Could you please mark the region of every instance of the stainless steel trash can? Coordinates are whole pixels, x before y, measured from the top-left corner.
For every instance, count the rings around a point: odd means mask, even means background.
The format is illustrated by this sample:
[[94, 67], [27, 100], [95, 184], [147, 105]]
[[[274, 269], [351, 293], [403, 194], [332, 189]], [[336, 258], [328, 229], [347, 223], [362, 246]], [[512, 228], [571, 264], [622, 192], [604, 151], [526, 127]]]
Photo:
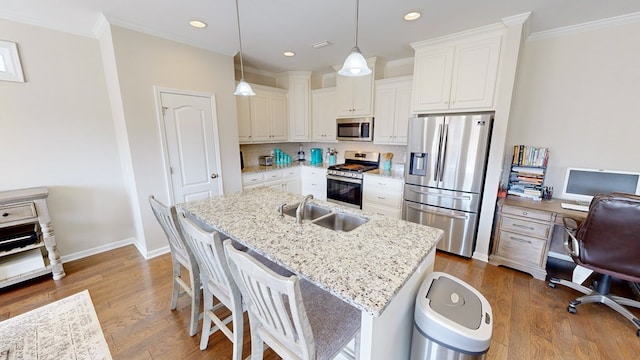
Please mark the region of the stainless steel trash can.
[[411, 348], [411, 360], [444, 359], [484, 359], [490, 345], [492, 330], [492, 314], [490, 304], [478, 291], [458, 278], [442, 272], [434, 272], [427, 277], [421, 286], [417, 295], [414, 316], [414, 329]]

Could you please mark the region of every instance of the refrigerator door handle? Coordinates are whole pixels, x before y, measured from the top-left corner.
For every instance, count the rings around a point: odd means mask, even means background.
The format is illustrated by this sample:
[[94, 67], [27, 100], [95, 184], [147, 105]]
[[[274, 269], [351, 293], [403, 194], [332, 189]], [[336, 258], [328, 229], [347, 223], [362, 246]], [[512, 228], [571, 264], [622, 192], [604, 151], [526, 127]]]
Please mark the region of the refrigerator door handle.
[[438, 182], [439, 181], [443, 181], [444, 172], [447, 149], [448, 142], [447, 144], [448, 136], [448, 124], [445, 124], [444, 127], [443, 133], [441, 137], [442, 149], [439, 154], [441, 158], [441, 160], [439, 160], [440, 169], [438, 170], [439, 176]]
[[439, 175], [442, 147], [443, 130], [444, 130], [443, 124], [439, 124], [438, 127], [438, 135], [439, 133], [438, 142], [438, 152], [436, 155], [436, 162], [433, 181], [435, 182], [439, 181], [440, 176]]
[[424, 191], [410, 189], [408, 190], [419, 194], [430, 196], [443, 197], [450, 198], [456, 200], [471, 200], [471, 197], [466, 195], [458, 196], [454, 196], [446, 194], [432, 193]]
[[407, 204], [406, 206], [410, 208], [420, 212], [433, 214], [450, 218], [454, 219], [467, 220], [468, 216], [465, 215], [461, 216], [457, 216], [437, 211], [427, 210], [417, 207], [413, 205]]

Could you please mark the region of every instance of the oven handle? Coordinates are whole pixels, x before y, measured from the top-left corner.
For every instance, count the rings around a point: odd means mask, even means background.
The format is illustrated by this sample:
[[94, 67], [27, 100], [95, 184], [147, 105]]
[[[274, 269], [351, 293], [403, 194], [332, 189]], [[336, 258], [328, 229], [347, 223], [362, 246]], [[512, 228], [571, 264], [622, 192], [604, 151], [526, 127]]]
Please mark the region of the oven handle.
[[411, 189], [409, 189], [410, 191], [423, 195], [431, 196], [442, 197], [450, 198], [456, 200], [471, 200], [471, 197], [466, 195], [459, 196], [449, 195], [447, 194], [433, 193], [422, 191]]
[[361, 184], [362, 183], [362, 179], [358, 179], [348, 178], [337, 176], [331, 175], [327, 175], [327, 180], [332, 180], [351, 183], [357, 184]]
[[441, 216], [452, 218], [454, 219], [467, 220], [468, 218], [466, 215], [462, 216], [456, 216], [445, 213], [434, 211], [427, 210], [408, 204], [406, 204], [406, 206], [417, 211], [426, 213], [435, 214]]

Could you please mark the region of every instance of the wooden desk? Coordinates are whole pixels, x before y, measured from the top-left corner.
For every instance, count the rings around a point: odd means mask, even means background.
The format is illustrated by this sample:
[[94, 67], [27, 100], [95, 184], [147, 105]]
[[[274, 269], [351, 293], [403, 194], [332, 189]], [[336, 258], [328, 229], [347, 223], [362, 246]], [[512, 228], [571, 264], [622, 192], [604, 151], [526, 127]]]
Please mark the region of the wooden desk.
[[563, 227], [563, 217], [570, 217], [582, 222], [586, 217], [588, 213], [561, 208], [561, 203], [570, 201], [556, 199], [539, 201], [528, 199], [510, 197], [498, 200], [497, 206], [496, 223], [491, 254], [488, 261], [494, 265], [502, 265], [526, 272], [541, 280], [546, 280], [546, 262], [550, 251], [557, 257], [570, 260], [564, 253], [563, 242], [564, 234]]

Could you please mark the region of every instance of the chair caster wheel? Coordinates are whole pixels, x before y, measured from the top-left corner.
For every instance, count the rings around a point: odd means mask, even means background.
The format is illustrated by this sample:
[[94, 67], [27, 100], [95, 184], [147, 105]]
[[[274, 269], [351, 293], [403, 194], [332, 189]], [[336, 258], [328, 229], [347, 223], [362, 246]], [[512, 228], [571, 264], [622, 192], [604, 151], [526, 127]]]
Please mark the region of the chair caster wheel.
[[551, 282], [549, 282], [548, 285], [550, 288], [556, 288], [556, 284]]
[[567, 309], [569, 313], [574, 314], [576, 314], [577, 310], [575, 307], [569, 306]]

